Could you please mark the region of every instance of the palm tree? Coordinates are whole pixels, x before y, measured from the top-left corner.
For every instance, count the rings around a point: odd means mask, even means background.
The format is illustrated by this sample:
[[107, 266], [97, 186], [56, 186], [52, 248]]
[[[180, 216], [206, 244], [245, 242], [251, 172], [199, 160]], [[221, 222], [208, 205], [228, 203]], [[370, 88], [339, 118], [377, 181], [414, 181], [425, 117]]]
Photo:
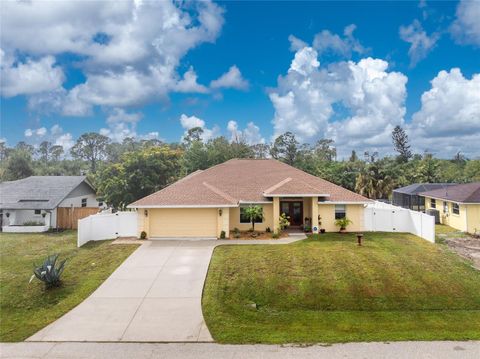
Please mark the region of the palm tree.
[[361, 171], [357, 177], [355, 189], [358, 193], [372, 199], [387, 198], [391, 191], [393, 190], [394, 184], [392, 177], [380, 166], [378, 162], [373, 162], [367, 166]]

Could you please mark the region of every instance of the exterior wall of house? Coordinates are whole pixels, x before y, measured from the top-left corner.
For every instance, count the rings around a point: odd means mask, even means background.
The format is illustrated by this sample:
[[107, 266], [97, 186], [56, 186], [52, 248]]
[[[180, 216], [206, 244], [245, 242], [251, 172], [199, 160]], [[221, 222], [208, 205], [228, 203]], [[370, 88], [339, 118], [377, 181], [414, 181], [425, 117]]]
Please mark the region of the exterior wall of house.
[[[347, 231], [353, 232], [354, 231], [364, 231], [364, 204], [346, 204], [346, 217], [353, 222], [347, 227]], [[319, 214], [321, 218], [321, 223], [320, 228], [324, 229], [328, 232], [335, 232], [340, 229], [335, 225], [335, 204], [319, 204]]]
[[[44, 217], [40, 214], [35, 214], [35, 210], [4, 210], [3, 221], [3, 225], [22, 226], [25, 222], [29, 222], [33, 221], [48, 225], [50, 223], [45, 223], [46, 220], [49, 220], [48, 216]], [[5, 213], [9, 213], [9, 218], [6, 217]]]
[[81, 207], [83, 198], [87, 198], [87, 207], [98, 207], [99, 203], [96, 198], [96, 194], [95, 193], [90, 186], [83, 182], [78, 186], [60, 203], [58, 207]]
[[[436, 199], [436, 207], [435, 209], [439, 211], [440, 216], [440, 223], [446, 225], [450, 226], [461, 231], [469, 231], [467, 227], [468, 220], [467, 211], [470, 211], [470, 205], [459, 204], [459, 215], [453, 213], [453, 202]], [[431, 198], [425, 196], [425, 209], [431, 209]], [[447, 203], [447, 212], [444, 212], [444, 203]]]
[[[274, 227], [273, 203], [271, 204], [262, 204], [260, 205], [263, 209], [264, 218], [262, 223], [255, 223], [255, 229], [261, 231], [265, 231], [268, 226], [272, 231]], [[242, 231], [250, 230], [251, 226], [251, 223], [240, 223], [240, 207], [231, 207], [229, 213], [229, 223], [230, 221], [229, 227], [232, 232], [235, 227]]]
[[470, 233], [480, 233], [480, 204], [468, 204], [470, 205], [466, 205], [467, 209], [467, 231]]

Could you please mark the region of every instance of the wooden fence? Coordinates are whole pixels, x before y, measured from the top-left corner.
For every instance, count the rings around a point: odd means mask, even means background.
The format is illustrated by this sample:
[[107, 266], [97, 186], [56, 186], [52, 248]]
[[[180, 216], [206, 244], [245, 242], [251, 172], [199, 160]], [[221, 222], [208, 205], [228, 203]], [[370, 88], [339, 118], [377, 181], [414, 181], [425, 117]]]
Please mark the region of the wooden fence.
[[98, 207], [85, 207], [77, 208], [73, 207], [69, 208], [63, 208], [58, 207], [57, 210], [57, 228], [68, 229], [77, 229], [78, 225], [78, 220], [89, 216], [98, 213], [99, 209]]

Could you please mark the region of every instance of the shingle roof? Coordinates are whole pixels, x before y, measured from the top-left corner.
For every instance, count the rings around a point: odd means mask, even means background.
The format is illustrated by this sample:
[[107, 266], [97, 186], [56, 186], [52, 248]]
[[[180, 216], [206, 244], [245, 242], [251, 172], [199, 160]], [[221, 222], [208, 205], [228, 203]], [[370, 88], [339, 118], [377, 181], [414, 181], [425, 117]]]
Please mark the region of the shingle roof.
[[242, 202], [252, 203], [268, 201], [270, 196], [287, 194], [294, 195], [329, 195], [328, 201], [359, 202], [369, 201], [367, 198], [320, 178], [314, 176], [281, 162], [270, 159], [233, 159], [205, 170], [196, 172], [159, 191], [132, 203], [129, 207], [168, 206], [235, 206]]
[[448, 186], [453, 186], [458, 184], [454, 183], [415, 183], [410, 185], [403, 187], [395, 189], [393, 192], [398, 192], [398, 193], [415, 195], [421, 192], [431, 191], [432, 190], [444, 188]]
[[86, 180], [86, 176], [33, 176], [19, 180], [0, 183], [0, 209], [53, 209], [73, 190], [81, 183]]
[[449, 186], [445, 188], [434, 190], [420, 193], [421, 196], [428, 197], [443, 199], [450, 201], [464, 203], [480, 203], [480, 182], [472, 182], [474, 183], [461, 184], [453, 186]]

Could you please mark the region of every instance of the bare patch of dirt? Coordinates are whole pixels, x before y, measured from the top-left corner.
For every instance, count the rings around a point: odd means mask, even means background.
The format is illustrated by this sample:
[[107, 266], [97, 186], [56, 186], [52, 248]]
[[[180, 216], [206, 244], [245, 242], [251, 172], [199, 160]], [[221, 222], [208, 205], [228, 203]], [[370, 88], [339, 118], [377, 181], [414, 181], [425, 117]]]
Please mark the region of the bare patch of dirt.
[[461, 237], [454, 237], [446, 239], [445, 242], [447, 246], [461, 256], [470, 260], [473, 262], [473, 266], [480, 271], [480, 238], [475, 238], [469, 235]]

